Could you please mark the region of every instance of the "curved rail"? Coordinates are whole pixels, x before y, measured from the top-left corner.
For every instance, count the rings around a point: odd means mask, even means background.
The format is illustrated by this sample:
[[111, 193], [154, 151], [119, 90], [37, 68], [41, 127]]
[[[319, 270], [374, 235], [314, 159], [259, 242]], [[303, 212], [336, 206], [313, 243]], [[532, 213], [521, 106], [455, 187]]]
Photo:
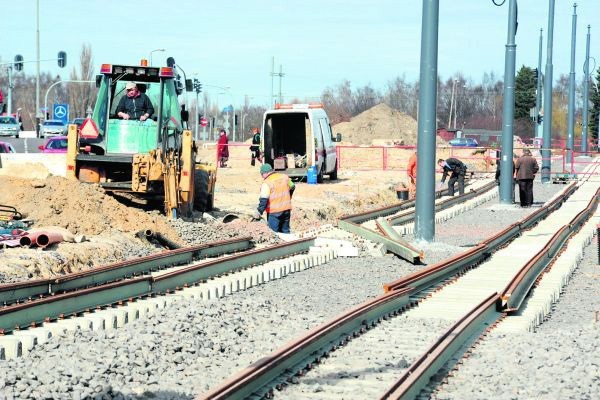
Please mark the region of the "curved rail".
[[[387, 285], [385, 294], [362, 304], [311, 331], [306, 335], [288, 344], [240, 372], [206, 394], [198, 397], [202, 399], [218, 399], [245, 398], [249, 396], [271, 396], [274, 387], [284, 384], [286, 378], [310, 368], [325, 354], [348, 341], [353, 336], [357, 336], [380, 320], [396, 314], [415, 301], [410, 298], [427, 287], [438, 284], [452, 275], [458, 273], [459, 268], [467, 268], [477, 263], [518, 234], [526, 227], [530, 227], [564, 202], [576, 189], [575, 183], [565, 189], [564, 193], [538, 211], [474, 247], [445, 262], [437, 264]], [[431, 375], [469, 338], [495, 321], [503, 312], [496, 307], [500, 298], [495, 292], [471, 312], [467, 314], [447, 332], [438, 341], [405, 376], [401, 382], [388, 391], [389, 398], [398, 398], [396, 390], [403, 385], [409, 385], [409, 393], [418, 393], [421, 389], [420, 384], [426, 383]], [[412, 374], [418, 371], [424, 371], [422, 376]]]

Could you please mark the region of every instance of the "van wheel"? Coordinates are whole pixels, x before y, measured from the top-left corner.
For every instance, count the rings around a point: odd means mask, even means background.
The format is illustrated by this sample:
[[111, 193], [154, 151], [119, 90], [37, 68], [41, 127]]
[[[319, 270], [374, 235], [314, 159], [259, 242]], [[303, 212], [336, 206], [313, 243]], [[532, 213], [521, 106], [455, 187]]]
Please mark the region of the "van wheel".
[[324, 179], [323, 174], [323, 166], [321, 166], [317, 175], [317, 183], [323, 183]]
[[337, 159], [335, 165], [334, 169], [329, 175], [330, 180], [337, 180], [338, 178], [338, 172]]

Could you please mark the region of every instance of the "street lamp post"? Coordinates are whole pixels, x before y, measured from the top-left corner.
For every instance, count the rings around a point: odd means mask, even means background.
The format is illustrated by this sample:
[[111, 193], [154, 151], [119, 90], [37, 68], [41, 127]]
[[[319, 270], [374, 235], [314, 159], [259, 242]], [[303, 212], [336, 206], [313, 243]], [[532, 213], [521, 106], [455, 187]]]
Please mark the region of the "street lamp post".
[[458, 81], [457, 79], [454, 79], [452, 87], [451, 98], [450, 108], [448, 124], [448, 128], [449, 130], [451, 125], [452, 119], [452, 113], [454, 100], [454, 96], [455, 92], [456, 84]]
[[153, 64], [152, 58], [152, 54], [155, 52], [163, 52], [167, 50], [163, 48], [164, 49], [157, 49], [150, 51], [149, 56], [150, 62], [150, 66], [154, 65]]
[[86, 80], [59, 80], [48, 87], [48, 88], [45, 95], [44, 108], [45, 112], [48, 112], [47, 105], [48, 95], [50, 90], [55, 86], [59, 84], [64, 82], [75, 83], [93, 83], [96, 81]]

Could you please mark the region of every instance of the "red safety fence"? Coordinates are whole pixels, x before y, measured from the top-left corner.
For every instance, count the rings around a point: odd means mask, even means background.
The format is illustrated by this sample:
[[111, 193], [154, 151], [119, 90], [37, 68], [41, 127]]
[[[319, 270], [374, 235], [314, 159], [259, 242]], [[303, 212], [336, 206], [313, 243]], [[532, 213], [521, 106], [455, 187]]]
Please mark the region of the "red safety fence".
[[[406, 172], [409, 157], [416, 150], [416, 146], [375, 146], [337, 145], [336, 150], [339, 170], [370, 171], [393, 171]], [[436, 159], [453, 157], [459, 159], [469, 166], [469, 171], [479, 173], [490, 173], [495, 172], [498, 160], [495, 149], [484, 147], [470, 147], [436, 146]], [[573, 152], [572, 161], [568, 162], [568, 151], [564, 148], [550, 148], [551, 174], [562, 173], [575, 173], [582, 170], [585, 165], [593, 162], [593, 156], [599, 156], [597, 151], [585, 153]], [[231, 142], [227, 144], [229, 153], [227, 167], [244, 167], [250, 165], [251, 157], [250, 144], [243, 142]], [[200, 153], [202, 157], [218, 164], [217, 142], [210, 142], [200, 145]], [[543, 149], [526, 147], [513, 147], [514, 154], [520, 155], [524, 148], [529, 148], [541, 167], [544, 160], [540, 154]], [[587, 154], [590, 158], [579, 157]], [[255, 165], [260, 166], [259, 161]]]

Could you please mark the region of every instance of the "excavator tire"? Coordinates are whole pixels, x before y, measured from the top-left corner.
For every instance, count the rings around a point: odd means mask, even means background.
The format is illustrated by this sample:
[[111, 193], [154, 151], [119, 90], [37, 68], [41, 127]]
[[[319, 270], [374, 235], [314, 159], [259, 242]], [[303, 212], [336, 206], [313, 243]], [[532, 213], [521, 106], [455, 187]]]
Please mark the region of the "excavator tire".
[[213, 204], [213, 194], [209, 194], [209, 175], [208, 171], [200, 169], [195, 169], [194, 178], [194, 209], [197, 211], [204, 212], [212, 210]]

